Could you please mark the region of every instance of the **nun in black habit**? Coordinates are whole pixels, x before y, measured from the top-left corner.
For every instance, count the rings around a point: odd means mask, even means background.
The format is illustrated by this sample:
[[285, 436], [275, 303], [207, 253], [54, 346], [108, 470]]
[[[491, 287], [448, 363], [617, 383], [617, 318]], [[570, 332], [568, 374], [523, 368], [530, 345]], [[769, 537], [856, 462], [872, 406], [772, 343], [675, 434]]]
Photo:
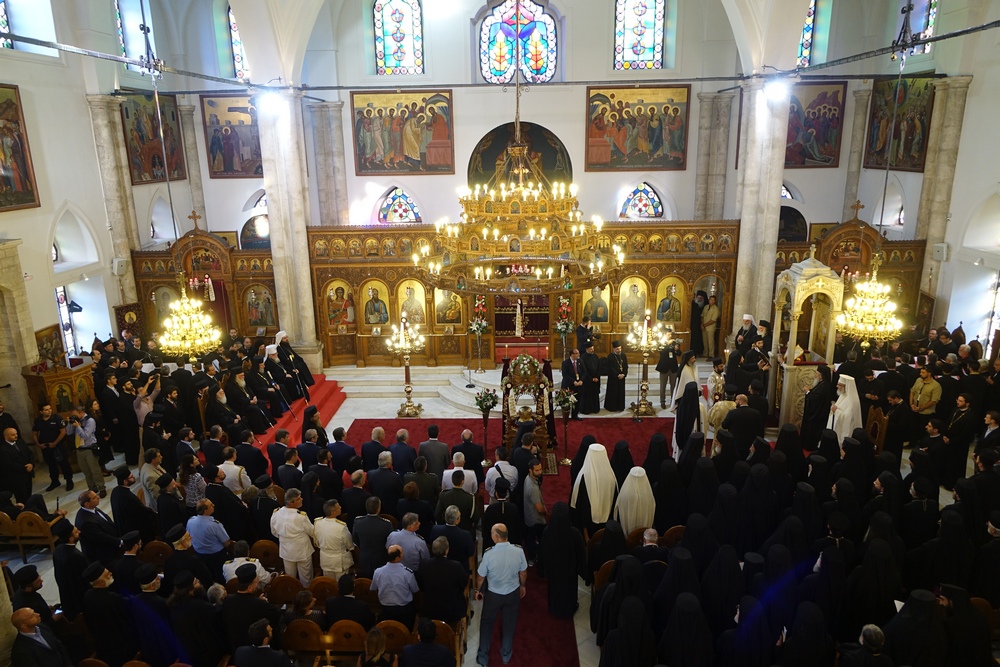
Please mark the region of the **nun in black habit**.
[[[672, 667], [693, 667], [712, 664], [714, 659], [713, 634], [698, 597], [692, 593], [684, 592], [679, 595], [660, 639], [658, 650], [660, 661]], [[731, 619], [735, 612], [735, 603], [730, 614]]]
[[864, 625], [873, 624], [883, 627], [896, 614], [895, 601], [902, 593], [901, 577], [889, 544], [881, 539], [873, 539], [866, 546], [864, 557], [860, 566], [853, 569], [847, 577], [845, 614], [838, 638], [842, 640], [852, 640], [857, 637]]
[[654, 631], [659, 634], [663, 632], [668, 619], [674, 608], [678, 596], [686, 592], [700, 597], [701, 591], [699, 577], [696, 564], [689, 550], [678, 545], [671, 553], [669, 565], [653, 597], [654, 613]]
[[896, 665], [905, 665], [913, 667], [937, 667], [948, 664], [948, 639], [937, 598], [929, 590], [917, 589], [911, 592], [905, 604], [893, 618], [883, 627], [886, 641], [886, 651]]
[[720, 482], [729, 481], [733, 467], [740, 459], [733, 434], [729, 431], [725, 429], [721, 429], [715, 433], [712, 460], [716, 468], [717, 475]]
[[[734, 616], [745, 589], [744, 577], [736, 550], [730, 545], [723, 543], [701, 577], [701, 602], [712, 636], [717, 637], [735, 625]], [[675, 610], [680, 602], [680, 598], [675, 605]]]
[[786, 638], [780, 650], [780, 664], [784, 667], [833, 667], [835, 654], [834, 643], [828, 630], [828, 624], [824, 619], [824, 614], [816, 604], [804, 600], [798, 605], [792, 625], [788, 630]]
[[595, 542], [591, 541], [588, 559], [591, 572], [597, 572], [607, 561], [612, 561], [619, 556], [627, 553], [626, 537], [620, 523], [614, 519], [608, 519], [604, 526], [600, 539]]
[[944, 584], [940, 590], [939, 600], [943, 602], [945, 613], [945, 627], [948, 640], [949, 656], [952, 665], [961, 665], [965, 667], [986, 667], [997, 664], [992, 656], [991, 633], [989, 622], [983, 613], [971, 603], [968, 591], [959, 587]]
[[610, 460], [611, 466], [616, 478], [619, 489], [625, 481], [630, 471], [635, 465], [627, 440], [619, 440], [615, 445]]
[[684, 535], [678, 546], [687, 549], [691, 554], [700, 578], [719, 549], [719, 545], [711, 530], [707, 518], [702, 514], [695, 512], [690, 515], [686, 524]]
[[766, 613], [756, 598], [746, 595], [739, 602], [737, 627], [724, 632], [718, 641], [719, 648], [717, 666], [722, 667], [770, 667], [772, 663], [772, 650], [775, 643], [768, 625]]
[[647, 613], [642, 601], [638, 597], [629, 595], [621, 604], [616, 627], [608, 632], [601, 657], [599, 667], [652, 667], [656, 663], [657, 653], [656, 639], [649, 625]]
[[689, 486], [693, 477], [698, 460], [704, 456], [704, 434], [699, 432], [694, 432], [689, 434], [680, 453], [678, 464], [678, 468], [680, 472], [681, 478], [685, 484]]
[[661, 432], [657, 431], [652, 434], [648, 447], [647, 454], [642, 466], [645, 470], [648, 479], [652, 481], [658, 478], [661, 463], [667, 459], [670, 455], [666, 436]]
[[587, 584], [591, 578], [591, 571], [588, 566], [585, 547], [581, 533], [572, 525], [568, 504], [559, 501], [552, 507], [547, 524], [542, 536], [540, 548], [540, 561], [541, 571], [548, 583], [548, 608], [551, 615], [558, 618], [571, 618], [579, 606], [577, 601], [578, 577], [582, 577]]
[[634, 556], [623, 554], [615, 559], [615, 565], [608, 583], [591, 602], [591, 628], [594, 633], [597, 645], [602, 646], [608, 633], [617, 626], [621, 606], [627, 597], [636, 596], [642, 601], [647, 617], [651, 617], [653, 610], [653, 602], [648, 590], [641, 563]]
[[590, 445], [596, 443], [596, 436], [589, 434], [583, 437], [571, 463], [570, 472], [571, 478], [570, 483], [571, 490], [575, 484], [577, 477], [582, 469]]
[[661, 535], [673, 526], [683, 524], [687, 516], [687, 495], [676, 462], [669, 457], [660, 464], [656, 485], [653, 490], [655, 504], [654, 521], [654, 526]]
[[[688, 510], [692, 513], [698, 513], [705, 516], [709, 514], [714, 506], [719, 486], [719, 480], [716, 474], [715, 468], [711, 460], [705, 457], [698, 458], [688, 487]], [[701, 437], [701, 434], [692, 434], [693, 439], [696, 435]]]
[[739, 493], [733, 485], [727, 482], [719, 486], [715, 503], [709, 517], [709, 523], [713, 534], [721, 545], [729, 545], [741, 552], [745, 550], [739, 527], [741, 512], [739, 502]]
[[705, 433], [707, 426], [707, 416], [701, 398], [700, 386], [695, 382], [688, 382], [684, 388], [683, 393], [677, 403], [675, 414], [674, 447], [678, 448], [687, 443], [690, 435], [695, 431]]
[[807, 473], [807, 463], [803, 453], [800, 435], [794, 424], [789, 423], [782, 426], [778, 434], [774, 449], [785, 453], [789, 473], [795, 482], [804, 481]]

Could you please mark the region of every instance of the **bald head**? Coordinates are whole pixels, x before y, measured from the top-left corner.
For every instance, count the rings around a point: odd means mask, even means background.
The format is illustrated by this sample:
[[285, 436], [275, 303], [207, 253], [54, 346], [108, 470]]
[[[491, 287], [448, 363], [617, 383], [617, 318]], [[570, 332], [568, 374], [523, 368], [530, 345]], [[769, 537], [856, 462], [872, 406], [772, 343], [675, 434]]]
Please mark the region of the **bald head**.
[[33, 634], [36, 626], [40, 624], [41, 620], [40, 615], [32, 609], [28, 607], [23, 607], [14, 611], [11, 617], [11, 623], [18, 632], [24, 632], [29, 634]]

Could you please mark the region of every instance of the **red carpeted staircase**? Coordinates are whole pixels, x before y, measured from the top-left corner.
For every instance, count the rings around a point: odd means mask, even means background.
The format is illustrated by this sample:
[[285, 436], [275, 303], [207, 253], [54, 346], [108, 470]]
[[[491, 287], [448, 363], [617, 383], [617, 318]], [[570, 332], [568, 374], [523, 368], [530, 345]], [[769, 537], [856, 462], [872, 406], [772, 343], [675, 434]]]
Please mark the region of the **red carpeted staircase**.
[[[322, 417], [322, 423], [327, 424], [347, 397], [336, 381], [330, 380], [324, 375], [312, 375], [316, 382], [309, 390], [312, 405], [317, 406]], [[303, 398], [291, 403], [292, 412], [286, 410], [275, 426], [268, 430], [266, 434], [258, 436], [259, 445], [266, 457], [266, 445], [274, 442], [275, 432], [279, 429], [287, 429], [291, 434], [290, 446], [294, 446], [301, 442], [301, 435], [303, 414], [307, 404]]]

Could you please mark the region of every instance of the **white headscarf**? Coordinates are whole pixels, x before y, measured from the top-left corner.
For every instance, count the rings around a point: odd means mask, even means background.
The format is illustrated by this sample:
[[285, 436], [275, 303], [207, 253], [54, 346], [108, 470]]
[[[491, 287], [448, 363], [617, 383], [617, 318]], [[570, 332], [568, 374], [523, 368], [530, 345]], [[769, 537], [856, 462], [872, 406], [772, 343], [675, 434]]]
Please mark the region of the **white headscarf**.
[[616, 503], [615, 516], [620, 523], [626, 535], [638, 528], [646, 528], [652, 526], [655, 512], [655, 502], [651, 487], [645, 469], [640, 466], [635, 466], [630, 471], [623, 484]]
[[277, 346], [281, 344], [283, 338], [287, 336], [287, 333], [283, 330], [276, 333], [274, 344]]
[[570, 506], [576, 508], [579, 489], [582, 482], [586, 479], [586, 488], [591, 508], [591, 519], [593, 523], [604, 524], [612, 513], [615, 493], [618, 486], [616, 477], [610, 464], [608, 452], [603, 444], [594, 443], [589, 446], [581, 471], [578, 476], [572, 492]]
[[837, 433], [838, 439], [842, 442], [845, 437], [851, 437], [854, 429], [863, 427], [860, 402], [854, 377], [846, 375], [839, 375], [838, 384], [844, 384], [845, 390], [842, 395], [838, 393], [836, 403], [837, 411], [831, 411], [827, 426]]

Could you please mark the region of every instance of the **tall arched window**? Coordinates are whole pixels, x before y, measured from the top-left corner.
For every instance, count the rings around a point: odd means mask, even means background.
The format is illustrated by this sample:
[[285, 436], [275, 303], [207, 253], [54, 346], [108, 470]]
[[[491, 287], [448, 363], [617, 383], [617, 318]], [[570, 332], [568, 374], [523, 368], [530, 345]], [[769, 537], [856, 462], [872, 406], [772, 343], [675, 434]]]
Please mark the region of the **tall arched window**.
[[[155, 54], [155, 35], [152, 23], [152, 16], [148, 0], [115, 0], [116, 26], [120, 49], [124, 57], [138, 59], [146, 54], [146, 36], [139, 27], [144, 24], [149, 30], [148, 36], [151, 47]], [[128, 70], [139, 71], [139, 66], [125, 65]]]
[[619, 217], [628, 219], [663, 218], [663, 207], [661, 198], [655, 190], [648, 183], [642, 182], [624, 200]]
[[506, 84], [514, 79], [515, 68], [519, 67], [522, 75], [528, 82], [539, 83], [550, 81], [555, 75], [557, 63], [557, 33], [555, 20], [542, 7], [531, 0], [506, 0], [487, 15], [480, 28], [480, 67], [482, 75], [489, 83]]
[[250, 77], [250, 69], [243, 44], [233, 11], [230, 5], [228, 8], [228, 18], [231, 46], [233, 64], [236, 78], [240, 81], [249, 81]]
[[422, 12], [419, 0], [375, 0], [373, 5], [376, 69], [377, 75], [408, 75], [424, 73], [424, 63], [422, 33]]
[[418, 208], [408, 194], [402, 188], [394, 187], [386, 193], [379, 204], [377, 216], [378, 223], [386, 224], [399, 223], [421, 223], [422, 219]]
[[3, 35], [13, 33], [46, 41], [56, 41], [51, 2], [39, 0], [0, 0], [0, 48], [15, 50], [56, 57], [58, 52], [53, 49], [23, 42], [15, 42]]
[[666, 0], [616, 0], [614, 66], [616, 70], [653, 69], [662, 69], [664, 61], [664, 21]]
[[811, 65], [813, 43], [815, 27], [816, 11], [817, 0], [810, 0], [810, 4], [808, 8], [798, 49], [798, 58], [797, 63], [799, 67], [807, 67]]
[[[10, 33], [10, 25], [7, 13], [6, 0], [0, 0], [0, 34], [6, 34]], [[10, 39], [4, 38], [0, 38], [0, 48], [4, 48], [13, 49], [13, 43]]]
[[797, 52], [797, 67], [804, 67], [825, 62], [832, 16], [832, 0], [810, 0]]

